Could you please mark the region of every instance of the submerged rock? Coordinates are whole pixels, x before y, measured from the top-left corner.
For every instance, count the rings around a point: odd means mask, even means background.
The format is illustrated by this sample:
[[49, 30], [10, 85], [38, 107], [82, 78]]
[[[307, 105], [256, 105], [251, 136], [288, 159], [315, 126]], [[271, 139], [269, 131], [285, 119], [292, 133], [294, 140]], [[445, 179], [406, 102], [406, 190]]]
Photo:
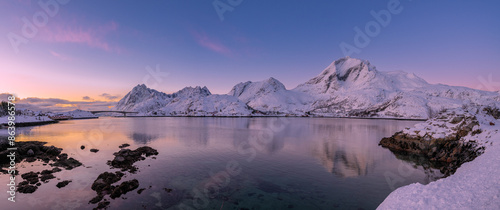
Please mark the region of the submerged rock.
[[67, 180], [57, 183], [56, 187], [61, 188], [66, 186], [71, 182], [73, 181], [70, 180]]

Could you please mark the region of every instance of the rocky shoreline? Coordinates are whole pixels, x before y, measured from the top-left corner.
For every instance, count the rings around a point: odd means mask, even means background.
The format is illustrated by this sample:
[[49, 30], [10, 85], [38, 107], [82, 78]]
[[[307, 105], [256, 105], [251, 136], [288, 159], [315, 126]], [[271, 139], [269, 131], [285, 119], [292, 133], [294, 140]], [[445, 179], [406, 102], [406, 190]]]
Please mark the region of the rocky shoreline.
[[418, 157], [422, 161], [428, 162], [447, 176], [453, 174], [462, 164], [473, 160], [484, 152], [485, 148], [475, 137], [482, 133], [489, 126], [495, 126], [494, 121], [500, 118], [498, 108], [484, 107], [469, 108], [471, 107], [440, 112], [435, 118], [422, 123], [418, 124], [413, 128], [407, 128], [402, 131], [395, 133], [392, 137], [383, 138], [378, 145], [391, 150], [395, 154], [406, 156]]

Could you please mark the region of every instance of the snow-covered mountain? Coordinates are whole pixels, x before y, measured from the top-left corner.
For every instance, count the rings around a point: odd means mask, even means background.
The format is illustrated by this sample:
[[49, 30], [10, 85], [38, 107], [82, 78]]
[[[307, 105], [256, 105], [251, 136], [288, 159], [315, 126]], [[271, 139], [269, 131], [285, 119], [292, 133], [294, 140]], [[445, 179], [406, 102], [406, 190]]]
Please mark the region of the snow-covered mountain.
[[305, 92], [316, 97], [311, 108], [311, 112], [322, 115], [334, 113], [341, 116], [380, 117], [413, 118], [428, 118], [440, 110], [459, 107], [467, 103], [476, 103], [480, 104], [491, 103], [498, 103], [498, 93], [488, 92], [462, 87], [456, 87], [438, 84], [429, 84], [424, 80], [413, 74], [400, 71], [390, 72], [383, 72], [379, 71], [367, 61], [347, 57], [335, 61], [319, 75], [294, 89], [292, 91]]
[[168, 116], [172, 115], [191, 116], [247, 116], [251, 114], [253, 110], [244, 103], [235, 98], [228, 95], [212, 95], [207, 87], [187, 87], [173, 94], [167, 94], [148, 88], [144, 84], [135, 86], [124, 98], [122, 98], [118, 103], [115, 109], [119, 110], [128, 111], [140, 112], [141, 115], [151, 115]]
[[413, 74], [400, 71], [390, 72], [379, 71], [367, 61], [353, 58], [345, 57], [333, 62], [317, 76], [288, 91], [281, 82], [273, 78], [257, 82], [246, 82], [235, 85], [229, 93], [224, 95], [214, 95], [205, 87], [189, 87], [172, 94], [167, 94], [148, 88], [144, 85], [138, 85], [119, 102], [115, 109], [130, 111], [136, 111], [146, 115], [201, 115], [206, 116], [213, 115], [217, 116], [234, 115], [240, 116], [255, 115], [291, 115], [300, 116], [305, 115], [347, 117], [367, 117], [412, 118], [425, 119], [430, 117], [441, 110], [460, 107], [465, 104], [499, 105], [500, 99], [499, 92], [491, 92], [462, 87], [450, 86], [439, 84], [430, 84]]
[[313, 98], [309, 94], [288, 90], [287, 91], [283, 84], [272, 77], [266, 80], [257, 82], [251, 82], [249, 81], [235, 85], [228, 94], [228, 95], [236, 97], [241, 101], [256, 110], [270, 114], [277, 114], [282, 113], [303, 115], [302, 114], [309, 110], [309, 105]]

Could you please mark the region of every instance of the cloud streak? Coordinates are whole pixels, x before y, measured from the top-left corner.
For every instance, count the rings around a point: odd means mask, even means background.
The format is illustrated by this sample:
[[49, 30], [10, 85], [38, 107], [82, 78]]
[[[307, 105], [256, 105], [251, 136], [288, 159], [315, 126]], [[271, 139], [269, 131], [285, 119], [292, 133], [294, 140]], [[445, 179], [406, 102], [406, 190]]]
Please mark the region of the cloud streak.
[[104, 93], [98, 96], [105, 98], [107, 100], [112, 101], [117, 99], [121, 96], [117, 95], [113, 95], [106, 93]]
[[[21, 108], [36, 111], [45, 111], [60, 112], [71, 111], [76, 109], [80, 109], [89, 111], [104, 110], [108, 110], [112, 107], [116, 105], [116, 102], [104, 101], [70, 101], [65, 99], [53, 98], [45, 98], [30, 97], [26, 98], [18, 98], [15, 102], [17, 108]], [[0, 100], [4, 101], [12, 94], [7, 93], [0, 93]]]
[[221, 43], [217, 40], [210, 37], [204, 32], [203, 31], [199, 32], [195, 30], [192, 30], [191, 33], [194, 38], [199, 45], [214, 52], [228, 56], [232, 56], [232, 51], [227, 47]]

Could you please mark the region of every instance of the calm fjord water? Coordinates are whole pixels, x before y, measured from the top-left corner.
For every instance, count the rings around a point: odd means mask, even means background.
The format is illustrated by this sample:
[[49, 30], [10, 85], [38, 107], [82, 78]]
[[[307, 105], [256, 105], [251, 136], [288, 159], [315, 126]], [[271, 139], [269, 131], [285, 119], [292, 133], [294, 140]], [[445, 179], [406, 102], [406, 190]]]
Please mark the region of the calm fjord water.
[[[105, 164], [114, 158], [113, 153], [119, 151], [118, 145], [129, 143], [131, 149], [146, 145], [158, 150], [159, 154], [155, 159], [150, 158], [134, 163], [140, 169], [134, 174], [126, 172], [122, 181], [137, 179], [141, 188], [147, 188], [140, 194], [135, 190], [111, 201], [110, 209], [176, 209], [189, 207], [207, 209], [374, 209], [396, 187], [418, 182], [425, 184], [440, 176], [439, 172], [423, 168], [412, 163], [397, 159], [390, 151], [378, 146], [379, 140], [415, 123], [410, 121], [316, 118], [108, 118], [66, 121], [55, 124], [23, 129], [17, 141], [45, 141], [52, 145], [63, 148], [65, 153], [82, 162], [85, 166], [54, 173], [59, 180], [54, 179], [42, 184], [34, 194], [17, 194], [15, 204], [8, 202], [6, 193], [0, 202], [1, 206], [10, 206], [20, 209], [89, 209], [97, 206], [88, 203], [96, 194], [90, 187], [98, 175], [106, 171], [118, 171]], [[46, 168], [41, 162], [19, 164], [21, 174], [31, 171], [40, 171]], [[62, 180], [73, 180], [68, 186], [58, 189], [55, 185]], [[8, 177], [1, 174], [0, 179], [7, 183]], [[99, 149], [98, 153], [90, 153], [91, 148]], [[81, 145], [87, 146], [84, 150], [79, 149]], [[2, 183], [2, 189], [7, 190], [6, 185]], [[22, 177], [17, 176], [18, 183]]]

